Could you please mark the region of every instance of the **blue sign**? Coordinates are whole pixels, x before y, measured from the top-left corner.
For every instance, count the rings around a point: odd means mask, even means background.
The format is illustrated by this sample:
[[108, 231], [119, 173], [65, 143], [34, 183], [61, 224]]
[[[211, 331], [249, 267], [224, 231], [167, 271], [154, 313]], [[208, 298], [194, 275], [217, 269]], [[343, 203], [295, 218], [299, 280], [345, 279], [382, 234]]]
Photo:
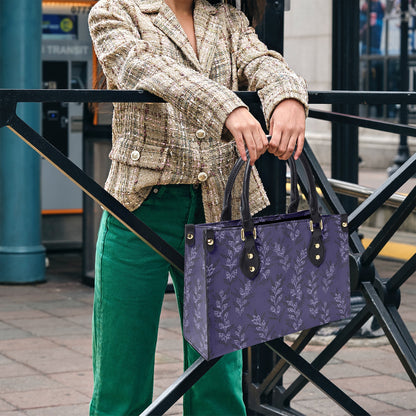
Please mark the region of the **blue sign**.
[[71, 15], [44, 14], [42, 24], [42, 37], [45, 39], [77, 39], [78, 33], [78, 23], [77, 16]]

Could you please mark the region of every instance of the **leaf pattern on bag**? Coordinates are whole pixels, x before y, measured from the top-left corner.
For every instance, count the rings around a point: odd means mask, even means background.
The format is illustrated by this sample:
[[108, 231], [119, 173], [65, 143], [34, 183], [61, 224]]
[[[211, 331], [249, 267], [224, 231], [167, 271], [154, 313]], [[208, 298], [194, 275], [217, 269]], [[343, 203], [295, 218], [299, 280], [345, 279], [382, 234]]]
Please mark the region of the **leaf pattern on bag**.
[[252, 322], [255, 326], [255, 328], [259, 336], [262, 341], [266, 341], [270, 339], [269, 336], [269, 328], [268, 328], [266, 320], [261, 317], [260, 315], [256, 314], [252, 316]]
[[292, 275], [290, 283], [290, 291], [289, 289], [290, 297], [287, 301], [288, 309], [288, 316], [291, 321], [291, 325], [296, 332], [300, 329], [303, 322], [301, 315], [301, 307], [300, 307], [303, 295], [302, 288], [302, 279], [304, 268], [306, 262], [307, 256], [307, 250], [306, 248], [299, 251], [297, 256], [295, 260], [294, 268], [294, 272]]
[[200, 279], [196, 279], [196, 283], [194, 287], [192, 300], [194, 304], [194, 309], [193, 320], [195, 328], [199, 330], [201, 329], [202, 315], [201, 307], [202, 291], [202, 284]]
[[248, 346], [247, 343], [246, 334], [247, 333], [243, 332], [243, 328], [242, 325], [237, 325], [236, 329], [234, 333], [235, 338], [233, 341], [234, 346], [238, 349], [242, 349], [247, 347]]
[[339, 247], [339, 253], [342, 261], [345, 262], [349, 259], [348, 240], [348, 233], [343, 231], [339, 229], [338, 235], [340, 243], [338, 247]]
[[[271, 257], [271, 247], [269, 243], [263, 241], [259, 251], [260, 262], [261, 266], [260, 273], [260, 278], [261, 280], [265, 280], [269, 279], [271, 272], [270, 273]], [[260, 241], [262, 241], [260, 235]]]
[[270, 291], [270, 297], [269, 299], [271, 304], [270, 309], [271, 312], [276, 315], [279, 315], [281, 311], [281, 304], [280, 304], [283, 298], [283, 294], [282, 281], [279, 277], [276, 281]]
[[309, 311], [311, 315], [315, 318], [318, 316], [319, 311], [318, 304], [319, 306], [318, 287], [318, 277], [316, 272], [315, 270], [311, 272], [310, 277], [307, 284], [307, 288], [306, 293], [310, 296], [309, 301]]
[[300, 232], [299, 227], [297, 222], [292, 221], [287, 224], [287, 228], [289, 231], [289, 236], [292, 242], [296, 241], [296, 239], [300, 237]]
[[248, 298], [251, 292], [252, 286], [252, 281], [248, 279], [243, 288], [240, 287], [239, 294], [239, 298], [238, 296], [235, 300], [236, 307], [234, 308], [238, 315], [242, 315], [246, 306], [248, 302]]
[[321, 322], [324, 323], [328, 323], [330, 320], [330, 312], [328, 306], [328, 302], [326, 301], [322, 303], [321, 308]]
[[219, 340], [224, 343], [229, 342], [231, 335], [229, 330], [231, 325], [229, 318], [229, 311], [228, 313], [229, 305], [227, 296], [224, 291], [225, 290], [221, 290], [218, 294], [216, 302], [215, 301], [214, 315], [217, 319], [216, 322], [216, 326]]
[[338, 291], [337, 290], [334, 297], [337, 307], [338, 311], [342, 318], [347, 318], [348, 316], [348, 305], [343, 295]]
[[[195, 270], [193, 270], [198, 253], [197, 247], [193, 246], [189, 251], [189, 255], [187, 257], [186, 268], [185, 272], [187, 276], [193, 276]], [[184, 290], [184, 304], [189, 304], [191, 301], [191, 294], [190, 285], [185, 285]], [[185, 329], [190, 325], [189, 318], [189, 308], [184, 308], [183, 315], [183, 325]]]
[[289, 270], [290, 265], [289, 260], [290, 262], [289, 255], [286, 254], [286, 247], [278, 243], [274, 243], [274, 252], [277, 256], [279, 260], [278, 261], [283, 270], [286, 272]]
[[325, 275], [322, 281], [322, 288], [325, 293], [328, 293], [330, 287], [334, 278], [336, 269], [334, 263], [330, 263], [328, 267], [325, 272]]

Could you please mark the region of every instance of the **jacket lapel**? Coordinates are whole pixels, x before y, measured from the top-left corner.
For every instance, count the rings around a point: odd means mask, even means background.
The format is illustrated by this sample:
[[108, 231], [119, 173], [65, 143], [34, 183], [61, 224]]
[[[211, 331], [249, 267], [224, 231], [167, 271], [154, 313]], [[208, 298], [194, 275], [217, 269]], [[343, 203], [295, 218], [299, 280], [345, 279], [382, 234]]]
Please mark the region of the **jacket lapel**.
[[219, 32], [219, 28], [218, 19], [216, 15], [217, 9], [205, 0], [195, 0], [194, 19], [195, 34], [197, 43], [198, 57], [196, 55], [185, 33], [172, 10], [167, 5], [163, 0], [140, 0], [139, 5], [142, 12], [156, 15], [153, 17], [153, 24], [157, 27], [177, 45], [196, 69], [208, 75], [212, 64]]
[[144, 0], [139, 3], [141, 11], [145, 13], [155, 13], [153, 20], [153, 24], [157, 27], [179, 47], [186, 57], [194, 66], [199, 71], [201, 70], [201, 66], [197, 57], [184, 31], [178, 21], [175, 15], [168, 5], [162, 0]]
[[199, 57], [199, 61], [203, 71], [207, 75], [209, 75], [217, 45], [218, 36], [219, 34], [219, 25], [217, 13], [217, 9], [205, 0], [195, 0], [194, 19], [195, 32]]

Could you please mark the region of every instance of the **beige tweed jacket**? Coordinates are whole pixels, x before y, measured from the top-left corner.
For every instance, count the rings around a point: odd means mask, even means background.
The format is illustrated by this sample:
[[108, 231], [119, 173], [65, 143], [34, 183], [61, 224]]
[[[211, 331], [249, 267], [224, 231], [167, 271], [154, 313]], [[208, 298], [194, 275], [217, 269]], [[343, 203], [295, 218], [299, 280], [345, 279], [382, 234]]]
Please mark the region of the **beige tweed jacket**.
[[[212, 6], [205, 0], [195, 0], [194, 22], [198, 53], [196, 54], [172, 11], [163, 0], [100, 0], [92, 9], [89, 16], [89, 27], [95, 50], [106, 77], [108, 88], [128, 90], [144, 89], [164, 99], [167, 103], [115, 103], [113, 115], [113, 142], [110, 157], [112, 162], [105, 188], [130, 210], [135, 210], [147, 197], [153, 186], [167, 184], [201, 184], [206, 222], [219, 221], [225, 185], [230, 171], [237, 157], [234, 142], [223, 125], [227, 117], [235, 108], [246, 105], [232, 92], [243, 88], [258, 92], [267, 123], [277, 103], [288, 98], [295, 98], [307, 106], [307, 95], [305, 81], [293, 72], [279, 54], [269, 50], [259, 40], [244, 14], [225, 4]], [[251, 208], [254, 213], [262, 209], [269, 203], [258, 175], [255, 171], [251, 180]], [[241, 180], [233, 195], [233, 215], [238, 217]]]

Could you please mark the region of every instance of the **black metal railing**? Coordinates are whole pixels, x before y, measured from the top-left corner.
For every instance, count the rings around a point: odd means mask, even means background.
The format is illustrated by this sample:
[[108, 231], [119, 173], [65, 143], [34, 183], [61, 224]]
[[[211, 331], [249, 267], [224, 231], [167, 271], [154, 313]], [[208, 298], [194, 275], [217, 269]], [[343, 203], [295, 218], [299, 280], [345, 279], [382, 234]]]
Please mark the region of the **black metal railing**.
[[[400, 303], [399, 289], [416, 269], [416, 253], [390, 279], [381, 280], [372, 262], [416, 205], [416, 188], [411, 191], [366, 249], [362, 245], [357, 229], [410, 178], [416, 174], [416, 155], [412, 155], [388, 180], [349, 215], [351, 259], [351, 288], [361, 293], [365, 300], [364, 306], [336, 336], [332, 342], [309, 364], [300, 355], [319, 328], [303, 331], [290, 346], [280, 338], [262, 345], [279, 358], [276, 364], [267, 369], [267, 375], [258, 380], [254, 375], [256, 346], [247, 350], [246, 398], [249, 411], [267, 415], [299, 415], [289, 404], [310, 381], [348, 413], [352, 415], [369, 415], [365, 410], [327, 378], [320, 371], [367, 321], [372, 315], [378, 321], [412, 382], [416, 387], [416, 346], [398, 311]], [[142, 91], [48, 90], [0, 90], [0, 127], [8, 127], [30, 146], [70, 179], [86, 193], [118, 219], [135, 234], [179, 270], [183, 270], [184, 262], [183, 256], [170, 246], [46, 140], [16, 115], [16, 107], [19, 102], [161, 102], [160, 98]], [[416, 104], [416, 93], [332, 92], [310, 92], [310, 104], [354, 103], [359, 104]], [[190, 368], [144, 411], [141, 415], [162, 415], [219, 359], [206, 361], [200, 357]], [[310, 117], [336, 122], [349, 123], [364, 127], [412, 136], [416, 136], [416, 128], [408, 126], [322, 111], [310, 110]], [[322, 208], [328, 212], [343, 213], [344, 209], [310, 147], [306, 144], [305, 153], [313, 168], [317, 184], [321, 189], [323, 195], [320, 201]], [[280, 381], [289, 367], [295, 368], [301, 375], [284, 390]], [[239, 96], [249, 105], [259, 106], [257, 93], [239, 92]], [[299, 166], [302, 188], [308, 193], [304, 173]]]

